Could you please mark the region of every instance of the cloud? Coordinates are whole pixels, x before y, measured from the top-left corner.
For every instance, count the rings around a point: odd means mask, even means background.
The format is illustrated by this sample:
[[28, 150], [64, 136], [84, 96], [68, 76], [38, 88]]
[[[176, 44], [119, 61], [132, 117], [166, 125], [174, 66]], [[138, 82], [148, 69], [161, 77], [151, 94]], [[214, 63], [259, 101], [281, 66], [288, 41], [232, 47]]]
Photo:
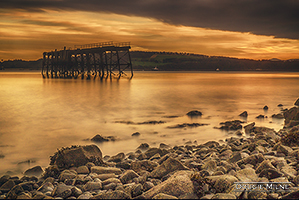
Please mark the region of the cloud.
[[198, 27], [211, 29], [244, 32], [249, 32], [260, 35], [270, 35], [281, 38], [299, 39], [299, 1], [295, 0], [241, 0], [237, 1], [233, 0], [146, 0], [111, 0], [107, 1], [89, 0], [1, 0], [0, 4], [0, 8], [5, 9], [22, 9], [34, 12], [42, 12], [46, 9], [59, 10], [74, 10], [113, 13], [132, 16], [138, 16], [156, 19], [163, 22], [175, 25], [180, 25]]

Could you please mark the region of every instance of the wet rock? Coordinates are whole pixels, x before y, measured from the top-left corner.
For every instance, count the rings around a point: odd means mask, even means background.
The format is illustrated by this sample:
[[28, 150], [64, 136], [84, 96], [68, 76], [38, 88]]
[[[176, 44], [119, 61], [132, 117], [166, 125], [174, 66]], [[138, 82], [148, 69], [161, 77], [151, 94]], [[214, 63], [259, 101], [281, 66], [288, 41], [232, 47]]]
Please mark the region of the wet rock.
[[299, 106], [299, 97], [294, 104], [294, 105]]
[[232, 155], [228, 160], [228, 162], [233, 163], [235, 163], [245, 158], [249, 157], [250, 156], [246, 153], [242, 152], [237, 151], [239, 152], [237, 152], [233, 154]]
[[269, 108], [266, 104], [263, 108], [263, 110], [268, 110]]
[[227, 131], [231, 130], [235, 130], [242, 129], [242, 127], [241, 123], [245, 123], [239, 120], [234, 120], [232, 121], [228, 121], [220, 123], [220, 125], [223, 125], [219, 128]]
[[194, 189], [193, 183], [190, 179], [191, 173], [190, 171], [184, 171], [186, 170], [182, 171], [179, 171], [175, 173], [169, 178], [160, 184], [152, 188], [143, 194], [146, 199], [149, 199], [160, 193], [162, 193], [178, 197], [184, 194], [189, 193], [193, 193]]
[[219, 142], [215, 141], [209, 141], [205, 143], [202, 145], [209, 148], [213, 148], [218, 147], [220, 146]]
[[124, 161], [116, 163], [116, 167], [119, 168], [126, 169], [130, 169], [130, 165], [127, 161]]
[[[292, 127], [288, 132], [281, 137], [281, 140], [282, 144], [290, 146], [297, 146], [299, 142], [299, 125], [295, 125], [297, 126]], [[291, 153], [292, 155], [292, 152], [288, 152]], [[298, 153], [297, 155], [299, 155]], [[298, 156], [297, 157], [298, 159]]]
[[149, 145], [147, 143], [144, 143], [140, 144], [140, 145], [137, 149], [145, 150], [149, 148]]
[[138, 132], [136, 132], [131, 135], [133, 136], [140, 136], [140, 133]]
[[249, 133], [253, 132], [253, 129], [255, 125], [255, 122], [253, 122], [249, 124], [245, 126], [244, 125], [244, 129], [246, 134], [251, 134]]
[[248, 115], [247, 111], [242, 112], [239, 116], [242, 117], [246, 117], [244, 118], [248, 117]]
[[52, 193], [52, 196], [58, 196], [56, 197], [66, 198], [70, 196], [71, 196], [72, 192], [72, 186], [68, 186], [63, 183], [59, 183], [54, 189]]
[[102, 136], [98, 134], [94, 136], [91, 140], [91, 141], [96, 142], [104, 142], [109, 141], [109, 138], [104, 136]]
[[73, 146], [69, 148], [63, 148], [54, 154], [55, 155], [51, 157], [51, 160], [50, 165], [56, 165], [60, 168], [62, 168], [66, 169], [74, 166], [77, 167], [82, 166], [89, 162], [91, 162], [99, 164], [103, 164], [102, 157], [102, 153], [100, 149], [95, 145], [87, 145], [85, 146]]
[[176, 197], [171, 195], [163, 194], [165, 193], [160, 193], [156, 195], [151, 199], [179, 199]]
[[143, 185], [143, 187], [144, 191], [147, 191], [155, 186], [152, 182], [146, 181]]
[[283, 114], [279, 113], [278, 114], [274, 114], [270, 117], [278, 119], [283, 119], [284, 118]]
[[169, 152], [165, 149], [153, 148], [151, 148], [149, 149], [145, 152], [145, 156], [146, 154], [147, 158], [150, 158], [156, 154], [160, 154], [159, 155], [163, 156]]
[[264, 161], [260, 163], [256, 169], [256, 173], [259, 173], [265, 169], [276, 169], [269, 160], [264, 160]]
[[46, 182], [42, 184], [37, 190], [38, 191], [43, 192], [41, 193], [51, 192], [51, 194], [54, 189], [54, 187], [52, 183], [50, 182]]
[[133, 161], [131, 164], [131, 169], [138, 173], [139, 172], [143, 170], [145, 170], [149, 172], [153, 171], [159, 164], [156, 162], [147, 160], [143, 160], [141, 161]]
[[186, 114], [190, 117], [202, 116], [202, 113], [201, 112], [197, 110], [194, 110], [189, 112]]
[[94, 199], [131, 199], [131, 198], [128, 194], [121, 190], [114, 190], [116, 191], [111, 191], [103, 192], [98, 194], [91, 198]]
[[258, 179], [258, 175], [256, 174], [254, 169], [250, 168], [247, 168], [237, 171], [235, 176], [242, 182], [256, 182]]
[[59, 181], [65, 181], [67, 179], [74, 179], [78, 176], [77, 175], [76, 171], [72, 170], [65, 170], [62, 172], [61, 173], [59, 177]]
[[78, 174], [89, 174], [89, 168], [86, 166], [81, 166], [76, 169], [76, 170]]
[[93, 197], [93, 195], [89, 192], [85, 192], [79, 196], [78, 199], [89, 199]]
[[248, 157], [244, 158], [236, 163], [239, 165], [239, 166], [243, 164], [253, 164], [251, 165], [256, 166], [257, 164], [262, 162], [263, 160], [264, 162], [264, 156], [261, 154], [253, 154], [255, 155], [251, 155]]
[[24, 173], [25, 175], [32, 176], [36, 176], [38, 177], [44, 172], [42, 168], [40, 167], [42, 166], [36, 166], [34, 167], [33, 167], [29, 169], [27, 169]]
[[123, 184], [128, 183], [135, 178], [139, 177], [139, 176], [135, 171], [131, 170], [127, 170], [125, 173], [120, 176], [120, 180]]
[[6, 182], [10, 179], [10, 175], [3, 175], [0, 179], [0, 187]]
[[282, 173], [275, 169], [268, 168], [263, 170], [262, 170], [260, 174], [259, 173], [259, 177], [265, 177], [270, 180], [271, 179], [279, 178], [280, 177], [284, 175]]
[[282, 153], [286, 155], [288, 155], [292, 153], [293, 152], [292, 148], [291, 148], [287, 146], [281, 145], [281, 144], [277, 146], [277, 153]]
[[117, 178], [108, 178], [110, 179], [106, 179], [105, 181], [102, 181], [102, 185], [107, 185], [111, 183], [114, 183], [119, 184], [120, 183], [121, 185], [121, 181]]
[[90, 181], [86, 183], [83, 188], [85, 191], [93, 191], [102, 189], [102, 182], [92, 182]]
[[226, 193], [231, 186], [236, 182], [239, 180], [234, 176], [230, 175], [221, 175], [219, 176], [211, 176], [207, 177], [212, 183], [213, 184], [215, 189], [217, 193]]
[[7, 193], [8, 192], [15, 186], [15, 182], [13, 180], [9, 180], [7, 181], [0, 187], [0, 191], [3, 193]]
[[267, 193], [262, 191], [256, 190], [252, 190], [248, 192], [248, 199], [266, 199], [267, 197]]
[[293, 122], [293, 125], [295, 120], [295, 122], [299, 121], [299, 107], [294, 107], [284, 112], [285, 124], [286, 127], [292, 127], [290, 123], [291, 122]]
[[72, 187], [71, 192], [72, 190], [72, 195], [73, 195], [78, 198], [81, 194], [82, 196], [83, 191], [82, 193], [82, 190], [76, 187]]
[[169, 145], [162, 143], [160, 143], [159, 148], [162, 149], [166, 149], [171, 148]]
[[97, 166], [93, 166], [95, 167], [91, 167], [91, 173], [102, 174], [110, 174], [112, 173], [117, 175], [122, 173], [122, 172], [119, 168], [107, 167]]
[[255, 118], [260, 119], [264, 119], [266, 117], [263, 115], [259, 115]]
[[218, 193], [214, 195], [211, 199], [237, 199], [235, 195], [231, 194], [222, 193]]
[[196, 127], [209, 125], [210, 124], [200, 123], [182, 123], [184, 124], [179, 124], [172, 126], [171, 126], [166, 127], [172, 129], [177, 128], [192, 128]]
[[24, 192], [24, 189], [20, 186], [19, 185], [15, 185], [8, 193], [6, 199], [17, 199], [20, 194]]
[[170, 157], [159, 166], [154, 170], [151, 172], [150, 176], [154, 178], [161, 178], [166, 175], [170, 173], [171, 172], [178, 170], [187, 170], [188, 168], [182, 164], [179, 160], [178, 160], [174, 158]]
[[142, 184], [138, 183], [139, 184], [134, 184], [131, 189], [131, 195], [133, 198], [138, 196], [142, 194], [143, 192], [143, 188]]
[[125, 158], [125, 154], [123, 153], [118, 153], [117, 155], [113, 156], [108, 159], [108, 162], [120, 162]]

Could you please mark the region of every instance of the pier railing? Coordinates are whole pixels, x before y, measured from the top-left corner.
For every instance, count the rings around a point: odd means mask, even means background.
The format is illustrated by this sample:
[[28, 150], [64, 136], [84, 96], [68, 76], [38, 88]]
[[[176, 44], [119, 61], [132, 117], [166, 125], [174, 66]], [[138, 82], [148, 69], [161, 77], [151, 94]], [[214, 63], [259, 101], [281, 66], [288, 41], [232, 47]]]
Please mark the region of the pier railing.
[[[80, 45], [75, 45], [74, 48], [66, 48], [65, 46], [63, 50], [57, 50], [49, 52], [44, 52], [43, 55], [42, 76], [45, 78], [76, 78], [80, 75], [82, 79], [86, 76], [88, 80], [93, 76], [94, 78], [99, 77], [102, 79], [110, 77], [110, 78], [114, 77], [119, 78], [125, 76], [129, 78], [133, 78], [133, 72], [130, 54], [129, 50], [130, 48], [130, 42], [115, 43], [111, 41], [108, 42], [95, 43]], [[127, 75], [128, 72], [131, 75]]]

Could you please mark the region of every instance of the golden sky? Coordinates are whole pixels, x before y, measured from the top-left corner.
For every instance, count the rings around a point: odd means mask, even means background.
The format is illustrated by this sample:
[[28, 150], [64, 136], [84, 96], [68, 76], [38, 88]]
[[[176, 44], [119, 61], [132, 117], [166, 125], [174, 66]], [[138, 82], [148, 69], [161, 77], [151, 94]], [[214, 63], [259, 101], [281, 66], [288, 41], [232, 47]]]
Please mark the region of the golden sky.
[[111, 41], [118, 42], [131, 42], [132, 50], [157, 51], [185, 52], [215, 56], [223, 56], [254, 59], [269, 59], [273, 58], [284, 59], [299, 59], [299, 39], [295, 37], [279, 37], [275, 36], [275, 30], [272, 34], [253, 34], [259, 31], [243, 31], [247, 29], [241, 29], [237, 32], [234, 27], [227, 30], [212, 28], [188, 25], [188, 23], [175, 23], [162, 19], [149, 16], [151, 15], [138, 16], [138, 14], [128, 14], [122, 13], [116, 14], [112, 12], [98, 12], [86, 10], [72, 9], [56, 9], [42, 8], [38, 11], [34, 10], [8, 7], [0, 9], [0, 59], [6, 60], [11, 59], [35, 60], [41, 58], [44, 51], [49, 51], [65, 47], [74, 47], [74, 45]]

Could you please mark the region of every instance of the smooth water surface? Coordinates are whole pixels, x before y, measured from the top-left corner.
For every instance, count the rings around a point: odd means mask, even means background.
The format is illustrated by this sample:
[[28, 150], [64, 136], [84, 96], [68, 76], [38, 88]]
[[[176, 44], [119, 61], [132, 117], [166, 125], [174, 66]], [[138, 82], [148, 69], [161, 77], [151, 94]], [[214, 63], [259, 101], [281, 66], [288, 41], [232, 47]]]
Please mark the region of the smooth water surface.
[[[243, 120], [238, 115], [246, 110], [249, 115], [245, 124], [255, 121], [257, 126], [266, 126], [279, 130], [283, 125], [283, 120], [273, 120], [270, 115], [279, 113], [282, 109], [292, 107], [295, 101], [299, 96], [299, 73], [262, 73], [228, 72], [136, 72], [133, 79], [107, 80], [42, 79], [40, 73], [18, 72], [0, 72], [0, 153], [5, 157], [0, 159], [0, 175], [10, 170], [14, 174], [20, 174], [27, 168], [39, 165], [46, 167], [49, 163], [49, 156], [53, 155], [57, 148], [75, 145], [83, 145], [93, 143], [89, 139], [98, 134], [105, 136], [115, 136], [118, 140], [97, 144], [105, 155], [114, 155], [120, 152], [128, 153], [135, 150], [140, 144], [145, 142], [157, 148], [161, 142], [172, 145], [181, 145], [188, 141], [202, 143], [211, 140], [218, 140], [233, 136], [232, 134], [214, 128], [219, 126], [220, 122], [237, 119]], [[195, 128], [171, 129], [166, 127], [183, 123], [206, 123], [210, 125]], [[163, 121], [167, 123], [153, 125], [145, 124], [141, 125], [121, 123], [118, 121], [140, 123], [151, 120]], [[185, 114], [192, 110], [200, 110], [203, 114], [201, 118], [189, 118]], [[254, 118], [261, 114], [269, 117], [262, 120]], [[138, 132], [142, 134], [138, 137], [131, 137], [132, 133]], [[270, 108], [266, 113], [262, 108], [266, 105]], [[281, 109], [277, 104], [284, 104]]]

